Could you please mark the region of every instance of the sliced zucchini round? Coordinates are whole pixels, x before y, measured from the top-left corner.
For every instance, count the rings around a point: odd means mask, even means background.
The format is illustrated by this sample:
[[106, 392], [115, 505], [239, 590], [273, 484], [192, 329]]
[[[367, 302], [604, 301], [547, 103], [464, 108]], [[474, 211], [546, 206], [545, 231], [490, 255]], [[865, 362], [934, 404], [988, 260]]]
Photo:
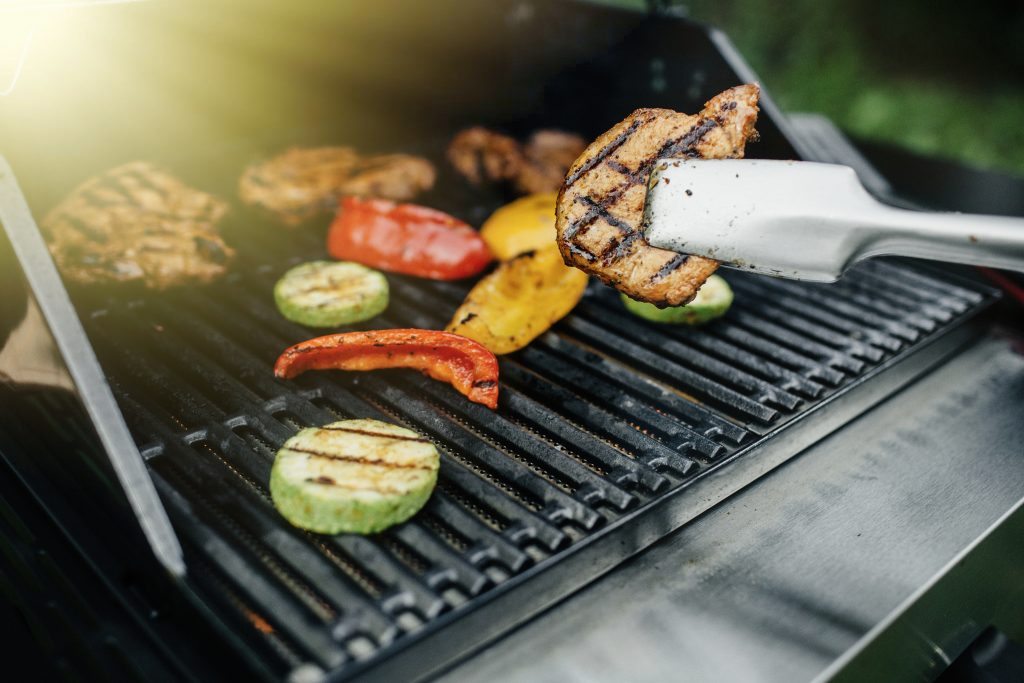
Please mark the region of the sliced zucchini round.
[[287, 441], [277, 453], [271, 472], [270, 491], [275, 507], [292, 524], [303, 529], [328, 534], [344, 532], [374, 533], [410, 518], [426, 503], [436, 483], [440, 460], [437, 449], [429, 440], [408, 429], [371, 419], [355, 419], [336, 422], [317, 428], [305, 428]]
[[388, 305], [389, 295], [388, 283], [383, 274], [356, 263], [346, 262], [315, 261], [298, 265], [290, 270], [275, 284], [274, 297], [279, 311], [289, 320], [312, 327], [334, 327], [366, 320], [384, 311]]
[[691, 302], [683, 306], [660, 308], [650, 303], [637, 301], [621, 293], [621, 298], [627, 310], [640, 317], [653, 322], [668, 323], [700, 324], [721, 316], [728, 310], [734, 299], [733, 291], [725, 279], [718, 275], [713, 274], [707, 279]]

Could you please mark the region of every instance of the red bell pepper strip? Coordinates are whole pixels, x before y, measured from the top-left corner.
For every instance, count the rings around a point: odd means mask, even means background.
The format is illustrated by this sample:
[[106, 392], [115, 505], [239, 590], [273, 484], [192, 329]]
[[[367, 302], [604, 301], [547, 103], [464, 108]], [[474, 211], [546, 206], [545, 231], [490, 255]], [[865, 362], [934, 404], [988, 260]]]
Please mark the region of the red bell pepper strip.
[[461, 279], [477, 274], [492, 260], [487, 244], [471, 226], [445, 213], [415, 204], [398, 204], [387, 200], [346, 197], [341, 200], [341, 209], [332, 223], [328, 236], [328, 251], [334, 258], [358, 262], [377, 269], [439, 280]]
[[419, 329], [391, 329], [326, 335], [297, 344], [284, 351], [276, 361], [274, 372], [278, 378], [290, 379], [308, 370], [322, 369], [367, 370], [386, 368], [415, 368], [435, 379], [447, 382], [472, 401], [496, 410], [498, 395], [498, 364], [495, 355], [476, 341], [452, 333]]

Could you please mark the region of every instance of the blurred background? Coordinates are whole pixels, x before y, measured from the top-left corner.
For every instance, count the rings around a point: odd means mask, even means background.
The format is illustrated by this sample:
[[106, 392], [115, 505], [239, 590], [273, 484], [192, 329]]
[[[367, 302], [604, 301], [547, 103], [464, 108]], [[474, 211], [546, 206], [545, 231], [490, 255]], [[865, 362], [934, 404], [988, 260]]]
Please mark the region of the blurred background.
[[[406, 94], [401, 104], [373, 113], [388, 150], [402, 145], [395, 137], [403, 128], [388, 117], [414, 109], [418, 118], [481, 107], [479, 94], [465, 83], [447, 82], [444, 75], [475, 68], [483, 81], [508, 80], [508, 67], [490, 38], [505, 19], [496, 16], [490, 27], [477, 25], [451, 0], [285, 2], [277, 0], [98, 0], [69, 0], [0, 0], [0, 94], [18, 75], [27, 36], [34, 36], [16, 89], [0, 99], [0, 150], [28, 182], [29, 203], [43, 211], [82, 179], [101, 169], [142, 156], [175, 166], [178, 158], [233, 178], [250, 141], [262, 137], [267, 145], [301, 143], [304, 127], [330, 122], [371, 148], [371, 131], [353, 129], [343, 117], [345, 107], [364, 112], [383, 87]], [[1024, 7], [1022, 0], [787, 0], [540, 0], [522, 4], [520, 15], [575, 15], [582, 5], [616, 5], [638, 10], [659, 7], [723, 29], [785, 111], [823, 113], [854, 139], [887, 178], [899, 178], [901, 193], [934, 208], [1011, 213], [1024, 213]], [[512, 44], [504, 54], [539, 62], [575, 49], [558, 29], [538, 20], [531, 37], [547, 48], [529, 51]], [[407, 40], [385, 50], [372, 49], [396, 22], [413, 26]], [[454, 62], [451, 69], [430, 69], [428, 60], [394, 67], [410, 49]], [[509, 87], [503, 91], [506, 111], [529, 104], [526, 97]], [[966, 165], [980, 172], [966, 174], [933, 158]], [[616, 29], [629, 31], [629, 20], [617, 19]], [[393, 75], [387, 84], [375, 75], [382, 72]], [[339, 92], [339, 81], [353, 86]]]
[[[1024, 177], [1024, 1], [1011, 0], [818, 0], [687, 0], [680, 2], [656, 2], [697, 20], [714, 25], [726, 32], [784, 110], [824, 113], [854, 138], [903, 147], [915, 152]], [[607, 4], [645, 8], [651, 0], [600, 0]]]

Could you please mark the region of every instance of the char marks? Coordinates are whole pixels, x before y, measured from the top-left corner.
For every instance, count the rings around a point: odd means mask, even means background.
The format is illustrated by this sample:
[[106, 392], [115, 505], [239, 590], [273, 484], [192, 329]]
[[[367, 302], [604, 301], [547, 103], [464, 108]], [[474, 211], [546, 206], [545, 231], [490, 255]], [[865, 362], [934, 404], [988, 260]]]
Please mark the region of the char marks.
[[667, 261], [652, 277], [652, 281], [662, 280], [683, 265], [689, 260], [689, 255], [685, 254], [677, 254]]
[[228, 209], [227, 203], [202, 191], [189, 187], [165, 170], [145, 162], [133, 162], [112, 169], [80, 185], [44, 218], [41, 225], [58, 267], [66, 278], [84, 284], [137, 281], [155, 290], [189, 282], [210, 282], [223, 274], [234, 253], [219, 234], [218, 223]]
[[434, 468], [412, 464], [396, 463], [384, 460], [369, 458], [355, 454], [335, 453], [294, 446], [285, 445], [282, 450], [308, 455], [313, 457], [339, 461], [356, 465], [361, 465], [393, 469], [410, 469], [428, 471], [433, 471]]
[[695, 256], [689, 257], [650, 246], [643, 237], [642, 224], [648, 181], [659, 158], [719, 158], [742, 157], [745, 143], [756, 136], [752, 126], [756, 120], [758, 89], [756, 85], [744, 85], [725, 91], [708, 102], [698, 117], [661, 109], [639, 109], [594, 141], [575, 162], [563, 186], [556, 212], [557, 239], [564, 261], [598, 277], [633, 298], [666, 307], [686, 304], [718, 265], [715, 261]]
[[[685, 134], [676, 139], [666, 142], [655, 154], [645, 158], [635, 171], [616, 159], [606, 159], [605, 166], [625, 177], [626, 181], [602, 197], [595, 198], [588, 195], [582, 195], [577, 199], [588, 206], [587, 212], [565, 229], [565, 239], [572, 240], [586, 233], [587, 229], [598, 219], [602, 219], [611, 226], [627, 233], [633, 234], [637, 231], [626, 222], [615, 217], [610, 211], [626, 191], [634, 186], [647, 183], [654, 165], [658, 159], [690, 153], [706, 134], [719, 124], [715, 119], [703, 119], [699, 124], [694, 126]], [[626, 131], [616, 138], [616, 142], [602, 150], [602, 160], [628, 140], [630, 131], [636, 130], [636, 121]], [[612, 244], [596, 257], [604, 259], [616, 245]], [[636, 241], [634, 236], [629, 243]], [[579, 177], [578, 172], [574, 176]]]
[[421, 437], [415, 437], [398, 434], [392, 434], [352, 428], [342, 427], [327, 425], [326, 426], [315, 428], [319, 430], [344, 432], [379, 438], [424, 443], [431, 443], [428, 439]]
[[575, 171], [570, 174], [566, 179], [564, 185], [565, 190], [572, 187], [581, 177], [596, 167], [625, 143], [641, 125], [641, 121], [638, 119], [632, 122], [628, 127], [607, 145]]
[[696, 156], [696, 149], [706, 135], [720, 124], [717, 118], [703, 118], [685, 134], [677, 139], [665, 143], [658, 153], [645, 160], [644, 165], [647, 176], [659, 158], [673, 157], [681, 155]]
[[585, 232], [597, 219], [602, 219], [610, 225], [625, 232], [630, 232], [632, 227], [618, 219], [609, 212], [607, 204], [614, 203], [617, 199], [620, 193], [613, 193], [614, 197], [601, 202], [595, 200], [588, 196], [583, 196], [578, 199], [589, 207], [587, 212], [579, 219], [568, 227], [565, 232], [566, 238], [572, 240], [581, 232]]
[[644, 239], [641, 231], [631, 231], [621, 239], [611, 239], [606, 247], [599, 257], [602, 262], [608, 262], [622, 258], [627, 255], [636, 243]]

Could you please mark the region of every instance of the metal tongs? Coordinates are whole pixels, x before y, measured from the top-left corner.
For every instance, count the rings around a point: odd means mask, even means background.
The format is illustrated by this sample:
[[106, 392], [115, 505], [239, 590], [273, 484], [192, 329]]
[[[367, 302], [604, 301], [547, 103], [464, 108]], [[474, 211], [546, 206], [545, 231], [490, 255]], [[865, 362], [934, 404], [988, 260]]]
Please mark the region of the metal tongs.
[[[156, 558], [173, 577], [180, 579], [187, 574], [182, 548], [156, 490], [154, 483], [130, 432], [27, 203], [6, 160], [0, 155], [0, 263], [12, 263], [13, 272], [0, 271], [0, 285], [8, 278], [23, 278], [31, 296], [26, 308], [38, 310], [42, 320], [42, 325], [27, 336], [37, 345], [35, 362], [48, 365], [49, 374], [68, 377], [75, 396], [91, 420], [97, 436], [143, 532]], [[17, 287], [13, 292], [0, 286], [0, 297], [14, 297], [21, 293]], [[0, 351], [3, 347], [3, 330], [0, 328]]]
[[726, 265], [768, 275], [812, 281], [834, 282], [855, 263], [874, 256], [894, 255], [999, 268], [1024, 272], [1024, 219], [983, 215], [910, 211], [881, 204], [866, 192], [852, 167], [810, 162], [755, 160], [688, 160], [664, 159], [657, 162], [649, 184], [643, 229], [648, 242], [657, 247], [717, 260]]

